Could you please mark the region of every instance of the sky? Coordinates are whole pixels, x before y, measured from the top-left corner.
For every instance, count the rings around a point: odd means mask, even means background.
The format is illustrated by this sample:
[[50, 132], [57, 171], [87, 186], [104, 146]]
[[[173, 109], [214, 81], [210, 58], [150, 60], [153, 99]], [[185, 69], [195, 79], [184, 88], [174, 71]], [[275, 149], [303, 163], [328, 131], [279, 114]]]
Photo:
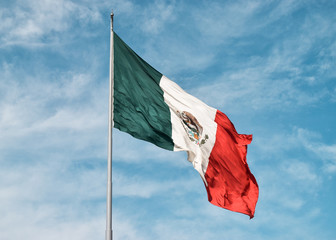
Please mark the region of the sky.
[[294, 240], [335, 239], [336, 185], [336, 2], [323, 0], [286, 0], [202, 1], [128, 0], [100, 1], [78, 0], [50, 0], [10, 1], [0, 0], [0, 231], [2, 240], [54, 240], [62, 239], [81, 240], [104, 239], [106, 212], [109, 59], [110, 11], [114, 11], [114, 29], [126, 43], [156, 69], [177, 83], [185, 90], [208, 104], [226, 113], [240, 134], [253, 134], [253, 140], [248, 148], [247, 161], [259, 185], [260, 193], [254, 219], [209, 204], [202, 180], [187, 159], [186, 153], [169, 152], [113, 129], [113, 234], [115, 240], [154, 240], [255, 239]]

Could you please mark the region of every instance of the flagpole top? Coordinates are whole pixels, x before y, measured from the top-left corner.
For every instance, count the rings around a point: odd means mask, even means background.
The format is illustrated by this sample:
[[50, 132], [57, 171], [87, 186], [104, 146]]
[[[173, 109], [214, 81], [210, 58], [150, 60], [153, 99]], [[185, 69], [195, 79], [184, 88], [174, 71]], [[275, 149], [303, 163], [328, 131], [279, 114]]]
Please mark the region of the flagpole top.
[[111, 31], [113, 31], [113, 15], [114, 17], [113, 8], [110, 15], [111, 19]]
[[113, 9], [110, 14], [111, 20], [111, 22], [113, 22], [113, 18], [114, 14]]

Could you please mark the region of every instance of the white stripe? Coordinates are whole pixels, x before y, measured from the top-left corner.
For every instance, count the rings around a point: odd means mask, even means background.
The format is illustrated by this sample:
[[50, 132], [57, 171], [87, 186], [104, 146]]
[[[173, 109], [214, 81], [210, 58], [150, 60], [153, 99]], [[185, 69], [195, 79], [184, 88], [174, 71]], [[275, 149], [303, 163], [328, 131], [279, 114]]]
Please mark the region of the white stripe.
[[[209, 161], [209, 157], [215, 142], [216, 136], [217, 124], [214, 122], [217, 110], [207, 105], [198, 99], [187, 93], [175, 83], [163, 75], [160, 81], [160, 86], [164, 93], [164, 100], [170, 108], [172, 129], [172, 138], [174, 142], [174, 151], [188, 151], [188, 159], [199, 173], [206, 184], [207, 184], [204, 177]], [[208, 137], [205, 143], [200, 146], [191, 140], [186, 130], [186, 126], [180, 116], [183, 111], [191, 113], [203, 128], [201, 139], [205, 139], [206, 134]]]

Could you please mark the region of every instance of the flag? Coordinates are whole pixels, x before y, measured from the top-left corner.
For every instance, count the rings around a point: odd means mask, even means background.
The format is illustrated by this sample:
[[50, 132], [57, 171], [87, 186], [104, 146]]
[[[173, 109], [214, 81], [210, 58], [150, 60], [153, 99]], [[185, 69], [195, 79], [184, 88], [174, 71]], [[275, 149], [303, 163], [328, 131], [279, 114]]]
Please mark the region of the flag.
[[134, 137], [150, 142], [164, 149], [175, 151], [186, 151], [188, 155], [188, 160], [199, 173], [206, 188], [209, 202], [215, 205], [229, 210], [246, 214], [253, 218], [255, 209], [258, 198], [258, 185], [246, 162], [247, 146], [252, 140], [252, 135], [238, 134], [234, 126], [226, 115], [220, 111], [207, 105], [195, 97], [187, 93], [175, 83], [156, 70], [135, 53], [117, 34], [113, 32], [114, 44], [114, 75], [113, 98], [113, 127], [128, 133]]

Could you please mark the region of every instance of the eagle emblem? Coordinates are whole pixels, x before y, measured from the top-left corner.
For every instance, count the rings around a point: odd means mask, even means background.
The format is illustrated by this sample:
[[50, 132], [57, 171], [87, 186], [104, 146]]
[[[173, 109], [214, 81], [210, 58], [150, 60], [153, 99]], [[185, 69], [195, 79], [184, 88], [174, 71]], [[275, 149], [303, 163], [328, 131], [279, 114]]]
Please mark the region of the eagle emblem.
[[194, 117], [191, 113], [184, 111], [181, 112], [177, 111], [177, 113], [181, 120], [183, 126], [190, 140], [194, 142], [197, 145], [202, 146], [207, 140], [209, 138], [207, 134], [204, 135], [204, 138], [202, 138], [203, 134], [203, 128], [201, 124], [198, 121], [195, 116]]

